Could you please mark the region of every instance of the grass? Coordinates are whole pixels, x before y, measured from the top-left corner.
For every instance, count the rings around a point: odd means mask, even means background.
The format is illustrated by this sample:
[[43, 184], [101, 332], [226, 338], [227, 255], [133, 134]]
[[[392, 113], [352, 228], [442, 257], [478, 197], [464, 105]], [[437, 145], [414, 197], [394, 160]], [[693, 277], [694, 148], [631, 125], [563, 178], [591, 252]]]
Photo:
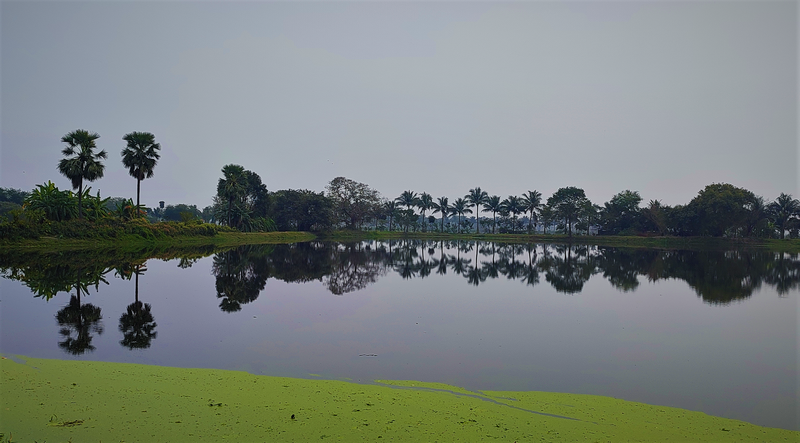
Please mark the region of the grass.
[[137, 250], [148, 247], [175, 247], [180, 248], [204, 246], [212, 246], [222, 248], [250, 244], [277, 244], [310, 241], [315, 239], [333, 241], [408, 239], [487, 241], [510, 243], [566, 243], [624, 247], [671, 249], [753, 249], [779, 252], [800, 253], [800, 239], [735, 239], [704, 237], [611, 236], [592, 236], [578, 235], [571, 237], [561, 234], [518, 234], [464, 233], [460, 234], [429, 232], [403, 232], [338, 230], [326, 233], [289, 232], [247, 233], [221, 230], [212, 235], [194, 235], [181, 233], [146, 237], [134, 234], [124, 234], [111, 238], [59, 238], [52, 236], [42, 236], [37, 239], [26, 239], [16, 240], [0, 239], [0, 249], [10, 253], [29, 251], [63, 251], [111, 248]]
[[32, 252], [36, 251], [43, 252], [104, 249], [112, 248], [122, 250], [140, 250], [150, 248], [158, 249], [173, 248], [188, 248], [204, 246], [210, 246], [221, 248], [237, 246], [247, 244], [278, 244], [300, 242], [313, 240], [315, 235], [304, 232], [270, 232], [260, 233], [220, 232], [213, 236], [194, 236], [182, 235], [152, 239], [148, 239], [135, 235], [122, 236], [112, 239], [69, 239], [50, 237], [41, 237], [37, 239], [28, 239], [13, 241], [0, 241], [0, 248], [9, 253]]

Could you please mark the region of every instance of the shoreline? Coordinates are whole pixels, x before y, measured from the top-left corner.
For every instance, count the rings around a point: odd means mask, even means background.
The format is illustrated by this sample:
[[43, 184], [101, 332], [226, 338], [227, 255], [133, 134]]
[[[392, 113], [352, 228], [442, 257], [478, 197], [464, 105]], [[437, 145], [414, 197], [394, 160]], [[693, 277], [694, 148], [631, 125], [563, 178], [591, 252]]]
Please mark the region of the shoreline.
[[586, 236], [569, 236], [558, 234], [464, 234], [382, 231], [338, 231], [327, 233], [316, 233], [289, 231], [252, 233], [234, 232], [219, 232], [212, 236], [197, 236], [182, 235], [152, 239], [130, 236], [114, 239], [61, 239], [53, 237], [45, 237], [12, 241], [0, 240], [0, 247], [5, 253], [24, 252], [45, 252], [106, 249], [123, 250], [136, 250], [150, 248], [187, 248], [208, 246], [223, 248], [254, 244], [285, 244], [315, 240], [346, 242], [350, 241], [410, 239], [421, 240], [448, 240], [489, 241], [505, 243], [528, 243], [573, 244], [633, 248], [678, 249], [750, 249], [777, 252], [800, 253], [800, 239], [736, 239], [705, 237]]

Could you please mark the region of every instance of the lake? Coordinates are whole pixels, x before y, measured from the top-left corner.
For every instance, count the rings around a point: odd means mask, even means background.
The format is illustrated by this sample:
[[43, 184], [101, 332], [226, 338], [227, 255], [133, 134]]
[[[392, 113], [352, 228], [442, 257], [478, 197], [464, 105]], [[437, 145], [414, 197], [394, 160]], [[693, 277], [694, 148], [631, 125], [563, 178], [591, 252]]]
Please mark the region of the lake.
[[766, 426], [800, 430], [798, 391], [798, 296], [800, 285], [800, 255], [759, 251], [630, 249], [580, 245], [507, 244], [488, 242], [396, 240], [349, 243], [312, 242], [287, 245], [250, 245], [224, 251], [205, 249], [179, 253], [163, 251], [0, 255], [0, 352], [8, 355], [239, 370], [265, 375], [352, 380], [366, 384], [377, 378], [447, 383], [473, 390], [532, 390], [604, 395], [645, 403], [678, 407]]

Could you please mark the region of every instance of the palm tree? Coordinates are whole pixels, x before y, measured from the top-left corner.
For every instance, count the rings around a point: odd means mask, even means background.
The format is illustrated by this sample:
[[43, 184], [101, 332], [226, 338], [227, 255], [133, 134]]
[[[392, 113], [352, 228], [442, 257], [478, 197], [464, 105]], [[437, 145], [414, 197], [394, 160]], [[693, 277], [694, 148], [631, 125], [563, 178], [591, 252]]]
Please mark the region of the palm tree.
[[435, 207], [432, 196], [429, 194], [424, 192], [418, 197], [417, 205], [420, 209], [422, 214], [423, 224], [423, 232], [426, 230], [427, 222], [425, 218], [425, 214], [426, 210], [433, 209]]
[[533, 191], [529, 191], [523, 195], [522, 199], [523, 211], [526, 212], [530, 211], [530, 215], [528, 228], [529, 234], [531, 230], [531, 224], [533, 221], [535, 216], [535, 212], [542, 206], [541, 200], [542, 194], [535, 190]]
[[394, 201], [388, 201], [384, 203], [384, 208], [386, 213], [389, 218], [389, 224], [388, 229], [391, 233], [392, 229], [392, 222], [393, 218], [397, 213], [398, 208], [397, 207], [397, 203]]
[[413, 207], [417, 206], [419, 199], [416, 193], [409, 190], [402, 193], [395, 201], [401, 205], [405, 205], [407, 209], [413, 209]]
[[790, 218], [796, 215], [800, 212], [800, 201], [793, 199], [791, 195], [781, 193], [779, 197], [777, 197], [775, 201], [769, 204], [768, 208], [771, 218], [780, 231], [780, 238], [784, 239], [786, 225]]
[[487, 201], [483, 205], [483, 210], [488, 210], [493, 212], [493, 228], [492, 233], [495, 234], [496, 220], [496, 213], [502, 209], [500, 197], [495, 195], [495, 196], [488, 197]]
[[245, 175], [245, 171], [243, 167], [239, 165], [230, 164], [223, 167], [222, 171], [224, 178], [220, 178], [218, 182], [217, 193], [220, 196], [228, 200], [227, 219], [227, 225], [232, 226], [233, 202], [241, 198], [246, 190]]
[[121, 151], [123, 165], [128, 169], [129, 175], [137, 179], [137, 199], [136, 204], [137, 214], [139, 214], [140, 208], [140, 184], [141, 180], [152, 177], [154, 168], [160, 156], [158, 152], [161, 144], [155, 143], [154, 136], [152, 133], [134, 131], [124, 136], [123, 140], [127, 142], [127, 146]]
[[458, 214], [458, 232], [461, 232], [461, 216], [467, 213], [472, 213], [472, 210], [468, 208], [468, 203], [464, 198], [459, 198], [455, 200], [452, 209], [453, 213]]
[[439, 212], [442, 214], [441, 227], [441, 232], [445, 232], [443, 227], [446, 216], [451, 213], [451, 208], [449, 204], [447, 196], [438, 198], [438, 203], [435, 203], [433, 212]]
[[108, 158], [105, 150], [95, 153], [96, 145], [95, 141], [100, 137], [97, 133], [91, 133], [85, 130], [79, 129], [62, 136], [61, 142], [68, 144], [61, 152], [66, 158], [60, 160], [58, 167], [60, 173], [70, 179], [73, 189], [78, 189], [78, 215], [82, 220], [82, 205], [83, 181], [86, 180], [91, 182], [103, 177], [104, 165], [98, 160]]
[[513, 215], [514, 224], [513, 227], [514, 231], [516, 229], [517, 219], [517, 215], [523, 211], [523, 206], [522, 201], [519, 197], [515, 196], [510, 196], [501, 203], [501, 208], [507, 211]]
[[468, 194], [465, 197], [471, 207], [476, 207], [476, 224], [477, 234], [480, 234], [479, 226], [481, 206], [487, 202], [489, 197], [485, 191], [482, 191], [480, 187], [475, 188], [470, 190]]

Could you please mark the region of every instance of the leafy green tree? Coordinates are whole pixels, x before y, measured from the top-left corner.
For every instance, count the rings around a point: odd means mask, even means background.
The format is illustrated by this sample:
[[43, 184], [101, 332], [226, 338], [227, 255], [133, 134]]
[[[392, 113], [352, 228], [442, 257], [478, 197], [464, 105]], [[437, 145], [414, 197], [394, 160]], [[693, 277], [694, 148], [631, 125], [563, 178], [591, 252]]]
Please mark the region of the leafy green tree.
[[327, 196], [333, 203], [335, 217], [337, 222], [344, 223], [347, 227], [355, 229], [360, 229], [364, 220], [368, 217], [376, 212], [376, 209], [380, 207], [381, 201], [380, 193], [367, 185], [342, 177], [336, 177], [326, 186]]
[[663, 236], [667, 231], [667, 220], [664, 208], [659, 200], [650, 200], [646, 208], [642, 209], [642, 213], [645, 218], [656, 231], [658, 234]]
[[141, 210], [140, 203], [140, 182], [146, 178], [151, 178], [154, 174], [154, 169], [160, 157], [160, 144], [155, 142], [154, 134], [146, 132], [138, 132], [134, 131], [125, 135], [123, 139], [128, 144], [121, 152], [123, 165], [128, 169], [129, 175], [137, 180], [137, 198], [136, 202], [137, 212]]
[[746, 224], [748, 216], [748, 206], [754, 199], [754, 194], [748, 190], [725, 183], [707, 185], [689, 204], [697, 217], [697, 231], [692, 235], [729, 236], [735, 236]]
[[447, 217], [451, 212], [451, 208], [447, 197], [439, 197], [434, 205], [434, 213], [437, 212], [441, 213], [441, 232], [444, 232], [444, 222]]
[[164, 209], [162, 216], [163, 219], [167, 221], [182, 221], [186, 218], [192, 219], [201, 218], [202, 212], [194, 205], [179, 204], [175, 205], [167, 205]]
[[412, 209], [417, 206], [419, 199], [416, 193], [412, 191], [408, 190], [402, 193], [395, 201], [401, 205], [406, 206], [406, 209]]
[[30, 194], [30, 192], [24, 191], [18, 189], [10, 188], [4, 188], [0, 187], [0, 202], [9, 202], [14, 203], [21, 206]]
[[768, 207], [768, 210], [770, 218], [777, 227], [779, 231], [780, 238], [785, 239], [785, 231], [790, 220], [794, 217], [800, 215], [800, 201], [785, 193], [781, 193], [774, 202], [770, 203]]
[[333, 204], [331, 200], [322, 193], [317, 193], [307, 190], [281, 190], [272, 194], [273, 206], [272, 215], [278, 231], [325, 231], [331, 229], [334, 223]]
[[552, 210], [555, 217], [563, 221], [566, 230], [571, 238], [572, 235], [572, 227], [585, 207], [587, 200], [584, 190], [576, 187], [559, 188], [548, 200], [547, 204]]
[[476, 225], [477, 233], [480, 234], [480, 229], [479, 225], [480, 217], [480, 212], [484, 204], [488, 201], [489, 197], [486, 191], [482, 191], [480, 187], [475, 188], [470, 190], [468, 194], [465, 197], [470, 207], [476, 207]]
[[536, 190], [530, 191], [523, 195], [522, 200], [523, 212], [529, 212], [530, 214], [528, 229], [529, 233], [532, 231], [531, 226], [532, 228], [531, 222], [532, 223], [535, 231], [536, 222], [534, 221], [536, 218], [536, 211], [538, 211], [542, 205], [542, 200], [541, 202], [542, 194]]
[[642, 227], [642, 215], [639, 206], [642, 199], [637, 191], [626, 190], [614, 195], [610, 201], [605, 203], [602, 212], [602, 216], [600, 222], [600, 234], [606, 235], [627, 234], [633, 234]]
[[61, 152], [66, 158], [60, 160], [58, 167], [60, 173], [70, 179], [73, 189], [78, 189], [78, 217], [82, 218], [82, 207], [83, 181], [86, 180], [91, 182], [103, 177], [104, 166], [100, 160], [108, 157], [105, 149], [95, 153], [96, 141], [100, 136], [96, 133], [90, 133], [85, 130], [80, 129], [68, 133], [60, 140], [68, 145]]
[[483, 209], [487, 211], [491, 211], [493, 214], [493, 219], [492, 232], [494, 235], [497, 222], [496, 217], [497, 212], [502, 211], [502, 203], [499, 196], [494, 195], [487, 198], [486, 202], [483, 205]]
[[425, 232], [427, 224], [425, 217], [425, 212], [434, 208], [435, 207], [434, 203], [433, 198], [430, 194], [424, 192], [420, 194], [418, 200], [417, 205], [420, 209], [423, 222], [422, 228]]

